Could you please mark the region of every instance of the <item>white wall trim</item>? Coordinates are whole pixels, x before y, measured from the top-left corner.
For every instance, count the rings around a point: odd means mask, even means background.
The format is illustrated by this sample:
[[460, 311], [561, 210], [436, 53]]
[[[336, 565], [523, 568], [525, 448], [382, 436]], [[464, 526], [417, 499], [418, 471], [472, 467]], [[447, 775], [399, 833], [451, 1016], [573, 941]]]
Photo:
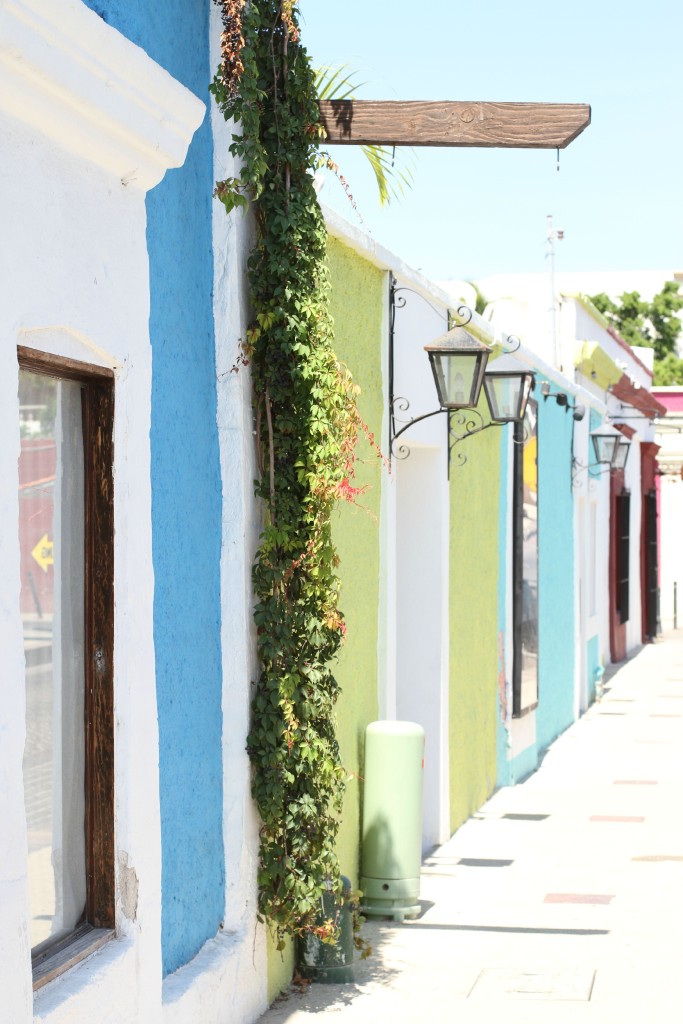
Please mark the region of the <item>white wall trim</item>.
[[96, 164], [117, 176], [124, 184], [147, 190], [159, 182], [168, 168], [182, 165], [192, 136], [204, 118], [205, 105], [139, 48], [77, 0], [0, 0], [0, 109], [32, 129], [41, 132], [79, 158]]
[[[0, 172], [0, 215], [5, 241], [0, 257], [3, 297], [0, 315], [0, 645], [3, 671], [3, 698], [0, 705], [0, 818], [4, 826], [0, 849], [0, 985], [3, 1019], [17, 1023], [75, 1024], [92, 1019], [104, 1024], [160, 1024], [162, 1011], [161, 956], [161, 861], [157, 717], [153, 631], [153, 586], [150, 461], [151, 353], [149, 334], [149, 278], [144, 190], [159, 181], [166, 168], [182, 162], [193, 130], [201, 122], [204, 106], [144, 54], [77, 0], [0, 0], [0, 124], [4, 141]], [[114, 474], [115, 558], [115, 748], [117, 935], [103, 950], [33, 994], [30, 964], [27, 838], [22, 769], [25, 734], [25, 676], [20, 598], [18, 459], [20, 447], [17, 345], [115, 370]], [[127, 189], [116, 179], [128, 170], [138, 175]]]

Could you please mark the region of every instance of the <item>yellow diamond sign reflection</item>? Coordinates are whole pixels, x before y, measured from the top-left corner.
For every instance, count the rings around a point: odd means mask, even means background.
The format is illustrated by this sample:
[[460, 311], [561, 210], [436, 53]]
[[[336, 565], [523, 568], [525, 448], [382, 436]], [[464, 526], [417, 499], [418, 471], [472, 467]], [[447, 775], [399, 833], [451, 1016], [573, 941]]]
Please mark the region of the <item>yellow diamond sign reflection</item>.
[[53, 542], [48, 539], [47, 533], [45, 533], [32, 550], [31, 555], [44, 572], [47, 572], [48, 566], [54, 564], [53, 549]]

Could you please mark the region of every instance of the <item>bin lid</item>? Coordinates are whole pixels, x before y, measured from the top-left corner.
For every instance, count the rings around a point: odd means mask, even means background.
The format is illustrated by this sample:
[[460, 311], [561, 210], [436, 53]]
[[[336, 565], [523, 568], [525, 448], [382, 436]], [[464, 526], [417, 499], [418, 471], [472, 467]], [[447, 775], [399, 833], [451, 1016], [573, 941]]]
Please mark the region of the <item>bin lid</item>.
[[424, 737], [424, 730], [422, 726], [416, 723], [407, 721], [384, 720], [371, 723], [367, 726], [366, 733], [371, 734], [394, 735]]

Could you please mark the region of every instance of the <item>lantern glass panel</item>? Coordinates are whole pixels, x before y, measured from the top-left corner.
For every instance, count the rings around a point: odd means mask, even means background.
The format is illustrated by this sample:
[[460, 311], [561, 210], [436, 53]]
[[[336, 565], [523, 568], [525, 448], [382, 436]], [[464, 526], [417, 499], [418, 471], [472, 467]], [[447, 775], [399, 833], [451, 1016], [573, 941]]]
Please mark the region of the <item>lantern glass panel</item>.
[[484, 382], [492, 420], [499, 422], [509, 422], [518, 421], [523, 418], [533, 378], [531, 374], [513, 373], [493, 373], [485, 375]]
[[616, 448], [612, 464], [614, 469], [619, 470], [624, 469], [628, 455], [630, 444], [630, 442], [624, 438], [619, 441]]
[[616, 445], [618, 444], [618, 437], [607, 434], [598, 435], [593, 433], [592, 438], [597, 461], [600, 463], [612, 463]]
[[430, 353], [440, 404], [445, 408], [460, 408], [477, 406], [483, 373], [483, 358], [481, 354], [437, 353]]

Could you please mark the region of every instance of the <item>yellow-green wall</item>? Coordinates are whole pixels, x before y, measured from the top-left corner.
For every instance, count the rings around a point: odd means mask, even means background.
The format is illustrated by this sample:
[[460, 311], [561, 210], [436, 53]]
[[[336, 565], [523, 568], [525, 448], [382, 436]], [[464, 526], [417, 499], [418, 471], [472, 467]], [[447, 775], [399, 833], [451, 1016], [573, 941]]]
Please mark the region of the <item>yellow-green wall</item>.
[[[337, 849], [341, 870], [357, 887], [359, 875], [361, 804], [363, 738], [366, 725], [378, 717], [379, 520], [383, 464], [366, 441], [360, 439], [355, 486], [367, 485], [367, 491], [357, 499], [368, 511], [348, 505], [340, 506], [334, 516], [333, 535], [340, 561], [339, 572], [342, 583], [340, 607], [345, 615], [347, 634], [335, 672], [342, 689], [337, 708], [337, 733], [348, 780]], [[339, 361], [347, 365], [361, 390], [358, 405], [363, 421], [380, 441], [383, 405], [381, 361], [386, 290], [386, 275], [334, 238], [328, 238], [328, 255], [332, 286], [331, 309], [335, 327], [335, 351]], [[282, 956], [269, 941], [268, 952], [268, 985], [270, 1001], [287, 985], [292, 975], [293, 953], [289, 947]]]
[[[340, 605], [346, 619], [347, 637], [340, 655], [336, 674], [343, 690], [337, 708], [338, 735], [343, 763], [349, 774], [363, 775], [362, 761], [365, 726], [378, 717], [378, 622], [380, 575], [379, 515], [383, 468], [381, 460], [364, 439], [358, 445], [357, 486], [367, 485], [367, 491], [358, 499], [364, 509], [345, 504], [339, 507], [334, 521], [333, 534], [340, 561], [339, 571], [342, 582]], [[386, 275], [338, 241], [330, 237], [328, 251], [332, 285], [331, 308], [335, 326], [335, 351], [339, 360], [348, 366], [361, 391], [357, 404], [363, 421], [380, 441], [383, 407], [382, 374], [382, 334], [387, 296]], [[358, 884], [361, 799], [361, 783], [355, 776], [348, 782], [337, 849], [342, 872], [348, 876], [354, 886]]]
[[[500, 431], [493, 427], [458, 444], [454, 447], [450, 481], [450, 712], [449, 717], [451, 830], [455, 831], [495, 790], [497, 770], [498, 610]], [[467, 463], [458, 465], [460, 454], [467, 457]]]

